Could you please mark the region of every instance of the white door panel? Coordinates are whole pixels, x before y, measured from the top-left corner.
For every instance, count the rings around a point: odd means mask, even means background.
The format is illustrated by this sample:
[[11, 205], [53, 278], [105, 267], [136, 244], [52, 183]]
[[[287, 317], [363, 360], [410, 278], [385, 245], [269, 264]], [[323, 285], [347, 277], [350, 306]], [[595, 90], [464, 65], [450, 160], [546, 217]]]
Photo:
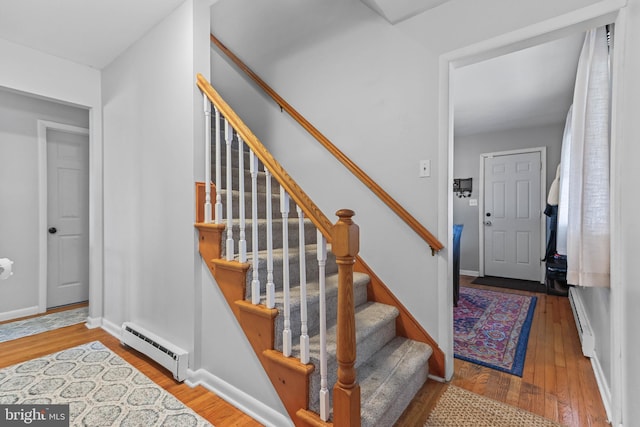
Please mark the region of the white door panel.
[[88, 300], [89, 270], [89, 241], [88, 224], [89, 210], [88, 206], [89, 186], [88, 160], [89, 148], [88, 136], [49, 129], [47, 133], [47, 188], [48, 208], [47, 219], [49, 228], [47, 266], [47, 308]]
[[484, 158], [484, 270], [485, 275], [530, 280], [540, 280], [540, 222], [541, 208], [540, 204], [541, 190], [540, 186], [541, 162], [540, 151]]

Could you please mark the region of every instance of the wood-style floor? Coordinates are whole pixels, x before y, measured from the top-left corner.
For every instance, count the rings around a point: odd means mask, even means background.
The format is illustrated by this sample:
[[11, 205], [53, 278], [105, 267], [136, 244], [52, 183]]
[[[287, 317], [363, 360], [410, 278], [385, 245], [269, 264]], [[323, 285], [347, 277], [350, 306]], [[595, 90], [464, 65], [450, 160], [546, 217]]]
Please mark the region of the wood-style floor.
[[[185, 404], [217, 427], [253, 427], [262, 425], [202, 386], [192, 388], [183, 383], [176, 382], [167, 370], [136, 351], [122, 346], [118, 340], [102, 329], [87, 329], [83, 323], [28, 337], [0, 343], [0, 369], [18, 363], [86, 343], [98, 340]], [[74, 308], [78, 306], [71, 306], [64, 309]]]
[[[452, 384], [476, 393], [538, 414], [570, 427], [609, 426], [589, 359], [583, 356], [572, 312], [567, 298], [529, 292], [505, 290], [509, 292], [538, 296], [538, 300], [531, 329], [524, 369], [522, 378], [456, 359]], [[81, 324], [0, 344], [0, 368], [55, 352], [67, 348], [96, 340], [100, 341], [217, 427], [234, 426], [260, 426], [260, 424], [206, 389], [200, 386], [193, 389], [182, 383], [177, 383], [166, 370], [136, 351], [121, 346], [118, 340], [101, 329], [90, 330]], [[428, 380], [395, 426], [422, 426], [444, 388], [444, 384]], [[471, 284], [472, 277], [461, 276], [461, 285], [500, 290]]]
[[[454, 375], [450, 383], [457, 386], [495, 400], [532, 412], [570, 427], [609, 426], [590, 361], [583, 355], [572, 312], [567, 298], [536, 293], [471, 285], [472, 277], [461, 276], [461, 285], [538, 296], [537, 303], [531, 328], [522, 378], [456, 359], [454, 363]], [[438, 397], [444, 390], [444, 385], [429, 379], [401, 417], [396, 426], [423, 426]]]

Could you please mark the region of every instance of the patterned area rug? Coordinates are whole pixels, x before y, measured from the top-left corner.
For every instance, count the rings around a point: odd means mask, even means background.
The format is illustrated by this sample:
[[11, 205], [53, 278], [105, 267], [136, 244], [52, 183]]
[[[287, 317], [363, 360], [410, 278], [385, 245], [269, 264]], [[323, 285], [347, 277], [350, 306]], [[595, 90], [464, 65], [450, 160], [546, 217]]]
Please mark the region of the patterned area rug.
[[468, 361], [515, 375], [522, 376], [529, 333], [537, 298], [510, 293], [501, 292], [465, 287], [461, 287], [458, 306], [454, 308], [454, 354], [456, 358]]
[[19, 364], [0, 370], [0, 404], [69, 404], [70, 426], [210, 426], [209, 423], [147, 377], [99, 342], [93, 342]]
[[449, 385], [438, 401], [426, 422], [425, 427], [560, 427], [561, 425], [537, 415], [520, 409], [476, 394], [454, 386]]
[[73, 309], [13, 322], [0, 324], [0, 342], [8, 341], [72, 325], [85, 322], [88, 315], [88, 307]]

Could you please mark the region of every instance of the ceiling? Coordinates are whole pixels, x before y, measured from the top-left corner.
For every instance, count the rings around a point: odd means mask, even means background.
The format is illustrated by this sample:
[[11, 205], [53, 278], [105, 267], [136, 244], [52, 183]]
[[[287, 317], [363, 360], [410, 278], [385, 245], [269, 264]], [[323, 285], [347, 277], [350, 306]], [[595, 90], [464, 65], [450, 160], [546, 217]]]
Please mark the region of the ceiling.
[[396, 24], [437, 6], [449, 0], [360, 0], [365, 4], [392, 24]]
[[185, 0], [0, 0], [0, 38], [50, 54], [99, 69], [106, 66]]
[[[571, 100], [578, 57], [584, 35], [578, 34], [562, 39], [456, 69], [452, 80], [454, 89], [455, 133], [461, 135], [511, 128], [534, 126], [563, 122]], [[101, 70], [185, 0], [0, 0], [0, 38]], [[438, 5], [443, 0], [404, 0], [396, 4], [387, 0], [362, 0], [370, 6], [384, 9], [390, 17], [410, 14], [417, 9]]]
[[454, 131], [456, 135], [467, 135], [507, 129], [547, 125], [555, 123], [564, 123], [569, 106], [572, 102], [578, 59], [584, 39], [584, 34], [575, 34], [564, 38], [459, 68], [454, 71], [452, 84], [454, 92]]

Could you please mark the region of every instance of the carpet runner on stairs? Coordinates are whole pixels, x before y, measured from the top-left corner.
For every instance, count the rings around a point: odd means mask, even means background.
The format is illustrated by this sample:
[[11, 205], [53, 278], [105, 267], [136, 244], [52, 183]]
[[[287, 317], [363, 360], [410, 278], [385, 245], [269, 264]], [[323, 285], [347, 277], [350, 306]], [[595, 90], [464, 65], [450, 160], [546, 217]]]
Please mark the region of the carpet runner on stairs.
[[[354, 303], [356, 308], [357, 374], [361, 390], [361, 413], [363, 426], [390, 426], [395, 422], [427, 379], [429, 358], [433, 352], [427, 344], [396, 336], [396, 319], [399, 311], [394, 307], [367, 300], [367, 287], [370, 277], [362, 273], [354, 273]], [[288, 255], [290, 268], [291, 310], [291, 329], [294, 343], [292, 357], [300, 357], [297, 343], [300, 330], [298, 219], [294, 203], [290, 203], [288, 221], [283, 221], [280, 212], [280, 189], [278, 183], [273, 179], [271, 193], [273, 212], [273, 275], [276, 288], [275, 301], [279, 313], [275, 321], [275, 336], [274, 349], [282, 352], [282, 332], [284, 328], [283, 308], [282, 271], [283, 257]], [[305, 220], [308, 333], [310, 337], [310, 359], [316, 368], [311, 375], [309, 395], [309, 409], [319, 413], [320, 370], [319, 365], [319, 301], [318, 264], [316, 258], [316, 229], [309, 220]], [[248, 264], [252, 265], [247, 273], [246, 301], [251, 301], [251, 280], [253, 275], [252, 238], [252, 228], [255, 222], [262, 233], [266, 226], [266, 178], [261, 164], [258, 181], [258, 220], [251, 220], [251, 178], [248, 171], [250, 163], [248, 153], [245, 154], [245, 194], [240, 196], [238, 181], [238, 158], [237, 143], [234, 139], [232, 154], [232, 195], [234, 212], [238, 212], [239, 197], [245, 198], [247, 218], [246, 231]], [[331, 393], [336, 380], [337, 370], [336, 350], [337, 270], [335, 259], [328, 249], [326, 270], [328, 387]], [[267, 274], [267, 256], [265, 239], [259, 239], [258, 269], [261, 287], [262, 303], [265, 302], [265, 285]], [[223, 146], [221, 160], [222, 188], [226, 187], [226, 150]], [[288, 228], [289, 251], [286, 255], [282, 249], [282, 229], [285, 223]], [[234, 222], [233, 233], [237, 251], [239, 224]], [[220, 190], [222, 202], [226, 203], [226, 190]], [[226, 235], [224, 231], [221, 244], [224, 253]], [[223, 210], [226, 217], [226, 206]]]

